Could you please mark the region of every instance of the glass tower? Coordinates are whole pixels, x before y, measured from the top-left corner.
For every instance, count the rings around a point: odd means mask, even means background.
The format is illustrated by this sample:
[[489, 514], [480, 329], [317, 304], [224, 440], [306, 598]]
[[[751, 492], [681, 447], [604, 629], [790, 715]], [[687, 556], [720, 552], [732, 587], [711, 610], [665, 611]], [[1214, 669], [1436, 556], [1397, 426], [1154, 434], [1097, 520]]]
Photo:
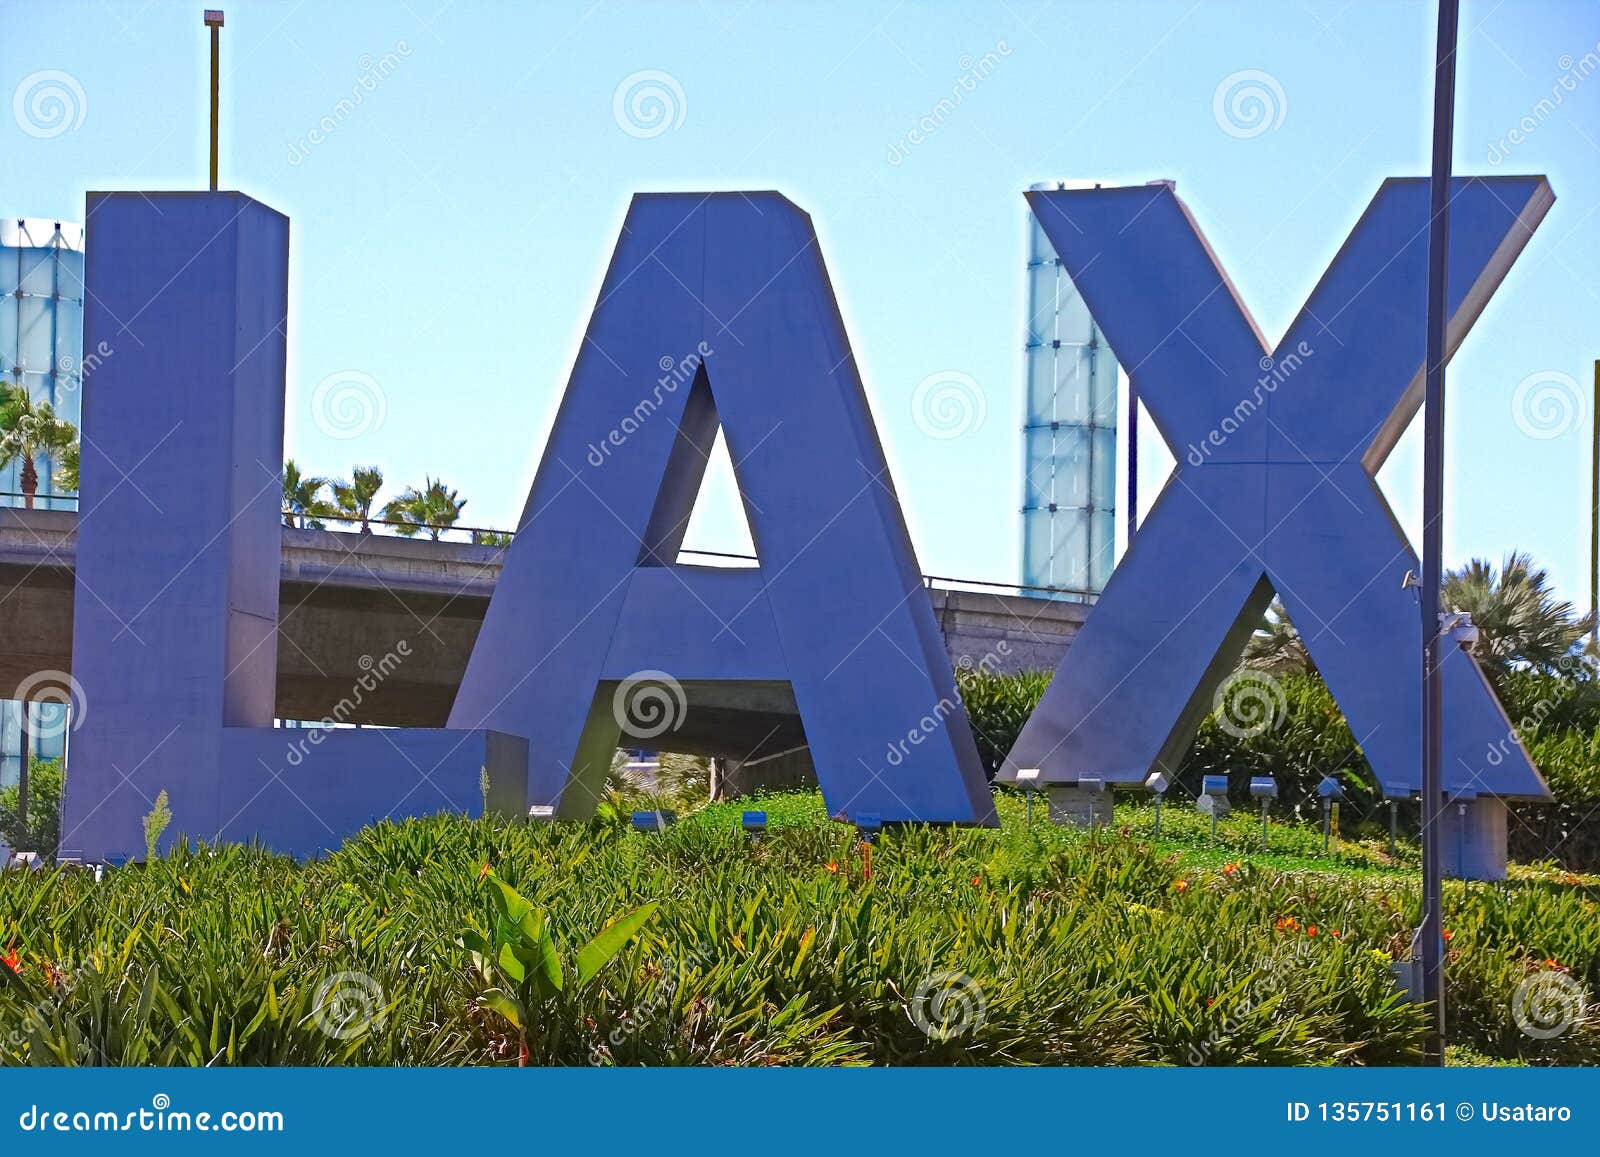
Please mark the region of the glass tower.
[[[25, 386], [34, 402], [49, 402], [58, 415], [76, 424], [80, 421], [83, 374], [83, 227], [51, 220], [0, 218], [0, 382]], [[35, 702], [29, 705], [28, 747], [34, 756], [47, 759], [64, 757], [66, 740], [65, 705]], [[0, 788], [18, 783], [23, 747], [21, 702], [3, 698], [16, 689], [0, 686]], [[34, 462], [38, 476], [37, 509], [74, 509], [74, 495], [60, 488], [55, 478], [60, 464], [43, 454]], [[21, 506], [21, 462], [13, 462], [0, 469], [0, 506]]]
[[[78, 424], [80, 419], [83, 372], [83, 227], [51, 220], [0, 218], [0, 381], [24, 385], [35, 402], [49, 402], [59, 416]], [[58, 464], [43, 455], [35, 463], [39, 481], [36, 507], [74, 509], [55, 481]], [[0, 505], [20, 505], [21, 463], [13, 462], [0, 469]]]
[[[1095, 322], [1036, 218], [1028, 213], [1027, 298], [1023, 435], [1024, 455], [1022, 583], [1032, 595], [1090, 602], [1103, 588], [1115, 564], [1116, 474], [1119, 369]], [[1064, 184], [1040, 184], [1035, 191], [1069, 187]]]

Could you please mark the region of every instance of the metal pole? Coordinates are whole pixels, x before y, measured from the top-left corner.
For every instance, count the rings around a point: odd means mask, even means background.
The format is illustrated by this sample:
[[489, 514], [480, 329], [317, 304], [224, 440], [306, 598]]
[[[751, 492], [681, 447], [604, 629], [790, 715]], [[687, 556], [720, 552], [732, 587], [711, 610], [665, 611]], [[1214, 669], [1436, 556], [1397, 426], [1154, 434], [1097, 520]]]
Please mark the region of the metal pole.
[[210, 144], [209, 187], [212, 192], [218, 191], [218, 174], [220, 43], [220, 31], [224, 23], [223, 14], [220, 10], [206, 10], [203, 21], [210, 30]]
[[1442, 561], [1446, 304], [1456, 50], [1459, 0], [1439, 0], [1436, 51], [1428, 258], [1424, 426], [1423, 558], [1421, 595], [1424, 645], [1422, 719], [1422, 922], [1419, 934], [1422, 997], [1431, 1007], [1425, 1063], [1443, 1065], [1446, 1036], [1442, 926], [1442, 859], [1439, 845], [1440, 823], [1445, 805], [1442, 772], [1442, 709], [1440, 605]]
[[[1127, 411], [1128, 433], [1127, 489], [1127, 511], [1126, 515], [1127, 539], [1126, 549], [1130, 550], [1137, 529], [1138, 459], [1138, 391], [1134, 380], [1130, 374], [1128, 380], [1128, 404]], [[1597, 389], [1600, 389], [1600, 363], [1597, 363]]]
[[1592, 627], [1591, 638], [1592, 648], [1600, 655], [1600, 358], [1594, 364], [1593, 430], [1591, 445], [1592, 470], [1591, 475], [1591, 604]]

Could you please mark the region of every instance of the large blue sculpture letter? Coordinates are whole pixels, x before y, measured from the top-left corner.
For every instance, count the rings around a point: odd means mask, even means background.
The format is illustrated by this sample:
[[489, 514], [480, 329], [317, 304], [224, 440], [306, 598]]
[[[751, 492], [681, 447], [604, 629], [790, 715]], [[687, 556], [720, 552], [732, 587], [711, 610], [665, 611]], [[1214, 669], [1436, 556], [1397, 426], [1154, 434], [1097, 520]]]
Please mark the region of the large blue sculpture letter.
[[[1422, 393], [1428, 186], [1425, 180], [1385, 181], [1276, 351], [1269, 350], [1182, 204], [1166, 186], [1031, 193], [1030, 204], [1179, 462], [1014, 749], [1001, 778], [1037, 766], [1044, 782], [1071, 783], [1086, 775], [1124, 784], [1175, 767], [1275, 591], [1280, 596], [1387, 794], [1400, 796], [1420, 788], [1421, 622], [1414, 591], [1401, 589], [1403, 576], [1419, 565], [1372, 478], [1419, 406]], [[1451, 211], [1449, 350], [1454, 351], [1554, 199], [1542, 177], [1456, 180]], [[1545, 797], [1548, 792], [1471, 655], [1452, 647], [1444, 659], [1446, 785], [1459, 796]]]
[[333, 846], [366, 822], [442, 810], [479, 811], [485, 774], [493, 781], [497, 806], [520, 813], [526, 743], [510, 736], [433, 730], [273, 730], [279, 596], [288, 218], [240, 194], [90, 194], [85, 335], [88, 348], [109, 350], [84, 400], [72, 673], [82, 688], [81, 717], [72, 736], [61, 854], [101, 861], [143, 851], [141, 819], [166, 790], [174, 820], [168, 836], [260, 841], [277, 850], [304, 855]]
[[[572, 818], [590, 814], [618, 742], [747, 758], [765, 753], [797, 713], [831, 813], [896, 820], [993, 822], [992, 804], [809, 218], [777, 193], [639, 196], [634, 200], [450, 720], [453, 727], [490, 727], [530, 737], [530, 798]], [[676, 558], [720, 416], [761, 563], [753, 570], [681, 566]], [[624, 700], [640, 672], [662, 684], [661, 714], [633, 719]]]

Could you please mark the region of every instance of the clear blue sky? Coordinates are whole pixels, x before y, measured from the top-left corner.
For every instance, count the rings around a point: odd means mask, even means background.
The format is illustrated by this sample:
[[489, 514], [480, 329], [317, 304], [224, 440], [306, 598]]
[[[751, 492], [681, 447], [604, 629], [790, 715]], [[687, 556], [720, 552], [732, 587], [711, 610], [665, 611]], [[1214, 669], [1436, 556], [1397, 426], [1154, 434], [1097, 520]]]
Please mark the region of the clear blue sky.
[[[1024, 187], [1041, 179], [1175, 180], [1270, 339], [1283, 331], [1384, 175], [1426, 173], [1434, 7], [1431, 3], [1280, 0], [1260, 3], [704, 2], [493, 3], [403, 0], [381, 3], [230, 0], [224, 37], [223, 179], [293, 217], [288, 452], [317, 473], [377, 461], [397, 485], [441, 473], [467, 496], [470, 523], [509, 527], [517, 518], [629, 197], [636, 190], [778, 188], [813, 214], [924, 570], [1009, 581], [1018, 574]], [[1586, 0], [1468, 0], [1464, 3], [1456, 171], [1546, 173], [1558, 201], [1451, 367], [1447, 562], [1521, 546], [1549, 566], [1565, 596], [1587, 602], [1590, 384], [1600, 341], [1600, 74], [1580, 75], [1600, 54], [1600, 6]], [[206, 50], [200, 3], [7, 0], [0, 4], [0, 96], [43, 69], [66, 72], [82, 92], [64, 132], [30, 136], [15, 115], [0, 115], [0, 213], [82, 220], [84, 190], [201, 187], [205, 179]], [[350, 369], [371, 376], [385, 399], [382, 424], [355, 439], [331, 439], [311, 418], [316, 383]], [[969, 375], [984, 393], [984, 422], [958, 439], [929, 438], [911, 412], [917, 383], [947, 370]], [[1267, 73], [1283, 95], [1265, 131], [1219, 124], [1213, 101], [1222, 80], [1246, 69]], [[672, 126], [624, 129], [613, 108], [619, 83], [646, 69], [668, 74]], [[1380, 479], [1415, 543], [1421, 423], [1415, 423]], [[743, 541], [727, 480], [713, 480], [688, 544], [725, 549]], [[891, 149], [989, 53], [996, 63], [927, 138], [891, 164]], [[1152, 452], [1142, 482], [1151, 496], [1167, 468]], [[315, 144], [308, 134], [328, 117], [337, 123]]]

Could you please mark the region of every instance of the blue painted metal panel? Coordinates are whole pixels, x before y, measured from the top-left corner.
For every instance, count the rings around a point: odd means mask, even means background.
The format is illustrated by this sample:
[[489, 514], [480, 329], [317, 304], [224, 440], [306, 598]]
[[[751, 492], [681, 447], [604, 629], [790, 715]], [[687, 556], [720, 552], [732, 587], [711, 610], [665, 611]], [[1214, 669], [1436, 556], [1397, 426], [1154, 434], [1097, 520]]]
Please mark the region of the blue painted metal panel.
[[[174, 817], [166, 838], [260, 838], [279, 851], [304, 854], [323, 849], [361, 817], [439, 810], [438, 795], [413, 790], [425, 776], [446, 784], [445, 799], [480, 807], [479, 769], [515, 762], [525, 748], [486, 736], [390, 731], [343, 734], [299, 764], [292, 754], [309, 732], [271, 729], [275, 693], [289, 222], [283, 215], [238, 193], [114, 193], [89, 197], [86, 336], [91, 348], [110, 348], [85, 395], [72, 671], [82, 688], [82, 710], [72, 739], [61, 852], [93, 860], [143, 852], [142, 818], [165, 790]], [[515, 810], [522, 778], [497, 797]]]
[[[1169, 187], [1029, 193], [1030, 202], [1178, 460], [1175, 471], [1013, 750], [1000, 778], [1013, 781], [1018, 767], [1040, 767], [1043, 782], [1075, 781], [1081, 774], [1134, 784], [1152, 769], [1173, 772], [1274, 589], [1282, 598], [1387, 793], [1403, 794], [1419, 787], [1422, 626], [1415, 591], [1402, 589], [1401, 577], [1418, 564], [1371, 476], [1416, 410], [1420, 396], [1428, 202], [1426, 181], [1385, 181], [1278, 349], [1267, 349], [1190, 216]], [[1553, 200], [1543, 177], [1456, 180], [1452, 191], [1450, 348], [1456, 348]], [[1455, 649], [1445, 657], [1446, 788], [1545, 799], [1549, 791], [1514, 738], [1514, 729], [1470, 655]]]
[[[453, 727], [491, 727], [531, 738], [530, 797], [572, 818], [590, 813], [620, 732], [599, 683], [623, 676], [608, 656], [626, 656], [679, 677], [741, 680], [772, 669], [771, 623], [830, 811], [903, 820], [993, 822], [992, 804], [810, 222], [805, 214], [777, 193], [636, 196], [450, 720]], [[761, 563], [758, 573], [725, 581], [751, 594], [731, 607], [708, 598], [674, 562], [709, 440], [720, 416]], [[705, 637], [687, 641], [673, 619], [710, 613], [719, 620]], [[634, 587], [640, 565], [670, 577]]]

